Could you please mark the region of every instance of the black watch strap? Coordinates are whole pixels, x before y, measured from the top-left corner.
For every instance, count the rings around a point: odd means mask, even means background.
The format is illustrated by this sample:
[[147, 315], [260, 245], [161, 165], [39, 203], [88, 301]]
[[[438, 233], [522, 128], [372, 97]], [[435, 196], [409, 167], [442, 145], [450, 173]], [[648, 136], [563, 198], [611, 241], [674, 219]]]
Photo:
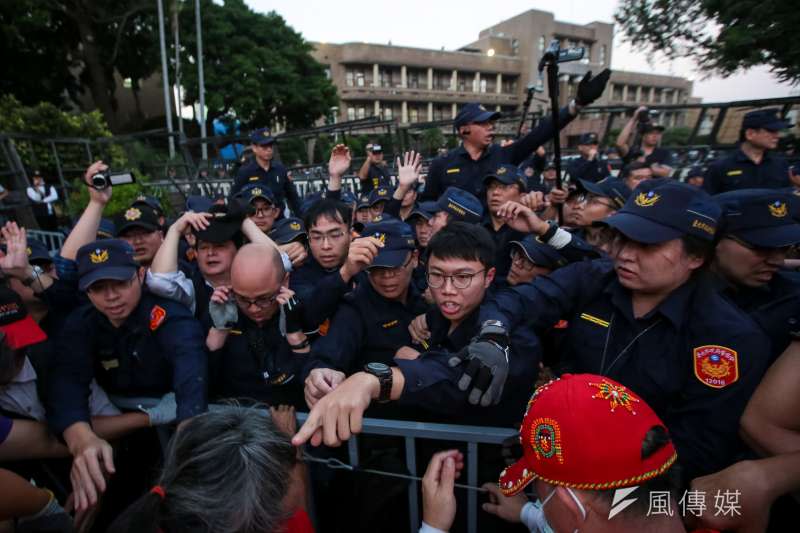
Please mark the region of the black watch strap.
[[552, 221], [548, 221], [549, 227], [547, 231], [543, 234], [542, 234], [540, 238], [541, 242], [546, 243], [553, 237], [559, 228], [558, 224]]
[[385, 403], [389, 401], [391, 397], [391, 392], [393, 381], [393, 375], [390, 367], [382, 363], [369, 363], [364, 366], [364, 371], [378, 378], [380, 385], [380, 393], [377, 401], [380, 403]]

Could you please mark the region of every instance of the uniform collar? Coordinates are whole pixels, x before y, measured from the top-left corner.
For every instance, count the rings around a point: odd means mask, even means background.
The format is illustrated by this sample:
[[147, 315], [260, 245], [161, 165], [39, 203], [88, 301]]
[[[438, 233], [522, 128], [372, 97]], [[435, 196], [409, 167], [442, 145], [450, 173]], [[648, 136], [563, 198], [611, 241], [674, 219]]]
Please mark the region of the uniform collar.
[[462, 142], [455, 150], [458, 155], [465, 158], [470, 161], [480, 161], [484, 159], [490, 155], [493, 150], [494, 144], [490, 144], [482, 153], [478, 160], [473, 160], [468, 152]]
[[[735, 155], [735, 161], [740, 162], [748, 162], [755, 165], [755, 163], [745, 154], [741, 148], [741, 143], [737, 147]], [[772, 156], [771, 150], [765, 150], [763, 154], [762, 159], [759, 165], [764, 164], [767, 160], [771, 160]]]
[[478, 330], [479, 312], [480, 308], [478, 307], [469, 315], [465, 319], [451, 334], [448, 334], [451, 322], [445, 318], [437, 308], [428, 315], [431, 320], [430, 329], [433, 342], [439, 344], [448, 343], [452, 349], [459, 350], [468, 345], [473, 337], [477, 334]]
[[[664, 316], [678, 329], [689, 315], [689, 308], [691, 304], [691, 300], [697, 284], [694, 278], [690, 278], [688, 281], [673, 291], [670, 295], [648, 314], [640, 318], [640, 320], [649, 320], [657, 314]], [[616, 275], [605, 291], [611, 296], [612, 305], [621, 311], [631, 320], [635, 320], [633, 313], [631, 295], [629, 290], [621, 285]]]

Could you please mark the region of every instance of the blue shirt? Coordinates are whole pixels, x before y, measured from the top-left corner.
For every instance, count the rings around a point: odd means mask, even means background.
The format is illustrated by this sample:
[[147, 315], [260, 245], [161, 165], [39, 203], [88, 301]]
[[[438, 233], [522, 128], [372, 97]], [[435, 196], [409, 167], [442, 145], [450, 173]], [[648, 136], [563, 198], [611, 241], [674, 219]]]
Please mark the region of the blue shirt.
[[353, 288], [356, 280], [361, 274], [346, 284], [339, 273], [339, 266], [331, 270], [326, 270], [310, 255], [306, 262], [290, 274], [290, 289], [296, 292], [297, 296], [304, 305], [304, 325], [308, 331], [312, 331], [331, 318], [338, 308], [341, 298]]
[[[462, 145], [437, 158], [431, 163], [424, 191], [419, 201], [436, 200], [451, 185], [465, 190], [480, 198], [483, 187], [483, 178], [491, 172], [495, 171], [500, 164], [519, 164], [534, 151], [553, 137], [554, 131], [551, 116], [541, 120], [538, 126], [520, 139], [505, 147], [495, 144], [489, 145], [477, 160], [473, 159]], [[575, 118], [569, 112], [567, 108], [563, 108], [560, 113], [560, 127], [564, 127]]]
[[[643, 317], [634, 318], [630, 292], [620, 284], [610, 261], [602, 259], [571, 264], [545, 276], [502, 292], [481, 308], [481, 320], [498, 319], [516, 329], [524, 324], [537, 330], [545, 330], [561, 319], [569, 320], [558, 367], [561, 372], [590, 373], [608, 376], [628, 387], [650, 405], [667, 425], [688, 479], [721, 470], [736, 461], [743, 448], [738, 436], [739, 420], [750, 397], [763, 376], [769, 357], [769, 340], [749, 317], [721, 296], [710, 281], [691, 280], [674, 291], [652, 311]], [[727, 374], [713, 376], [724, 368], [716, 363], [726, 361]]]
[[734, 152], [725, 157], [713, 161], [708, 167], [704, 179], [703, 188], [712, 195], [729, 191], [748, 188], [765, 188], [776, 189], [790, 187], [788, 162], [781, 156], [766, 151], [759, 165], [755, 163], [738, 147]]
[[268, 187], [272, 191], [277, 203], [281, 207], [288, 203], [289, 209], [296, 214], [300, 213], [300, 198], [294, 185], [288, 177], [286, 168], [281, 163], [271, 160], [269, 170], [265, 170], [254, 160], [240, 168], [231, 188], [231, 195], [233, 195], [249, 184], [260, 183]]
[[160, 397], [171, 391], [175, 391], [177, 406], [177, 420], [181, 421], [205, 411], [207, 407], [206, 386], [207, 366], [204, 336], [199, 323], [187, 308], [173, 301], [143, 292], [139, 303], [120, 327], [114, 327], [103, 314], [90, 304], [74, 310], [68, 318], [56, 342], [58, 357], [53, 358], [47, 403], [48, 421], [55, 435], [61, 435], [65, 429], [77, 422], [89, 422], [88, 394], [92, 377], [107, 393], [124, 396]]
[[607, 160], [600, 159], [599, 155], [592, 160], [587, 159], [582, 156], [572, 160], [567, 166], [566, 170], [570, 177], [573, 183], [577, 182], [578, 178], [593, 182], [597, 182], [611, 175]]

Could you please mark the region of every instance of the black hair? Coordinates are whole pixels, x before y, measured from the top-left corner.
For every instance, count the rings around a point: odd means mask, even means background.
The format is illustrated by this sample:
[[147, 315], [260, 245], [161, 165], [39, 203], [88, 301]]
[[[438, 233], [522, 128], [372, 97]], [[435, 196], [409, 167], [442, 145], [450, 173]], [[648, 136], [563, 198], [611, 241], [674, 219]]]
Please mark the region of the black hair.
[[[637, 496], [636, 501], [622, 511], [620, 516], [635, 519], [644, 518], [650, 509], [650, 494], [657, 493], [669, 493], [674, 505], [678, 500], [680, 491], [683, 486], [682, 471], [676, 461], [663, 473], [640, 484], [638, 490], [632, 495]], [[651, 427], [644, 436], [641, 447], [641, 459], [647, 459], [662, 449], [671, 441], [666, 427], [660, 425]], [[616, 489], [597, 491], [610, 509]]]
[[488, 269], [494, 267], [496, 248], [495, 244], [487, 230], [481, 226], [461, 221], [452, 221], [434, 235], [430, 241], [427, 248], [429, 255], [442, 259], [460, 259], [470, 261], [478, 261]]
[[333, 199], [323, 198], [311, 204], [305, 213], [303, 218], [304, 224], [309, 232], [312, 228], [321, 217], [336, 221], [340, 221], [349, 227], [352, 220], [352, 209], [348, 206], [338, 200]]
[[684, 250], [687, 255], [703, 259], [703, 264], [702, 269], [709, 265], [714, 257], [716, 244], [715, 240], [708, 240], [692, 235], [684, 234], [681, 238]]

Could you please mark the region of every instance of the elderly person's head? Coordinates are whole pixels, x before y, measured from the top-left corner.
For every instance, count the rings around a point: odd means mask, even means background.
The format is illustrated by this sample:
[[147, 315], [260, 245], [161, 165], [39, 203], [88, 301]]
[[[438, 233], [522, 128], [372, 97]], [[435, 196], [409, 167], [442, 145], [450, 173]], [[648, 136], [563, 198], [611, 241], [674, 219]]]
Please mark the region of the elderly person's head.
[[166, 455], [164, 467], [156, 486], [127, 510], [109, 529], [114, 532], [254, 532], [276, 531], [287, 516], [282, 502], [289, 488], [290, 470], [296, 461], [296, 452], [288, 437], [277, 430], [266, 410], [230, 406], [189, 419], [171, 441]]

